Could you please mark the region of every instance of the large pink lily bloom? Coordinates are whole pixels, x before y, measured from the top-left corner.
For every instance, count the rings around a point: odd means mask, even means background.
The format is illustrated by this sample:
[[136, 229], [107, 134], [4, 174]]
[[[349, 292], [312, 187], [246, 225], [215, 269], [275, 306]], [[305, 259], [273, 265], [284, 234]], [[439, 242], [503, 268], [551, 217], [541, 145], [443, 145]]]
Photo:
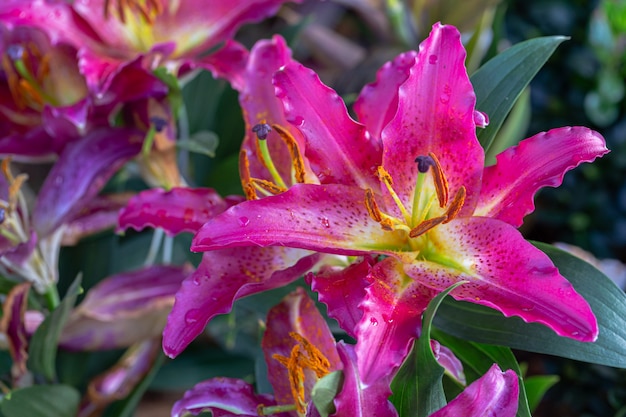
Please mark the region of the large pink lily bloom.
[[[363, 323], [385, 337], [401, 331], [393, 318], [402, 317], [399, 306], [410, 310], [412, 318], [420, 315], [431, 296], [459, 281], [469, 281], [450, 293], [454, 298], [493, 307], [507, 316], [516, 315], [527, 321], [543, 323], [560, 335], [583, 341], [595, 341], [598, 331], [596, 319], [587, 302], [574, 289], [545, 254], [526, 242], [517, 229], [533, 207], [533, 195], [543, 186], [559, 186], [566, 171], [609, 152], [601, 135], [583, 127], [560, 128], [533, 136], [499, 155], [495, 166], [484, 168], [484, 152], [476, 138], [475, 129], [486, 121], [475, 108], [475, 96], [464, 66], [465, 54], [457, 29], [437, 23], [428, 39], [421, 44], [419, 52], [403, 54], [380, 70], [377, 81], [364, 89], [354, 107], [362, 123], [354, 122], [337, 94], [322, 84], [313, 72], [296, 63], [288, 63], [273, 76], [277, 97], [283, 101], [286, 119], [299, 129], [306, 143], [305, 156], [322, 184], [296, 184], [282, 194], [238, 204], [206, 223], [193, 239], [192, 250], [204, 251], [245, 246], [284, 246], [345, 255], [381, 254], [388, 256], [379, 271], [385, 284], [372, 297], [380, 308], [371, 311], [388, 312]], [[407, 340], [394, 342], [406, 347]]]

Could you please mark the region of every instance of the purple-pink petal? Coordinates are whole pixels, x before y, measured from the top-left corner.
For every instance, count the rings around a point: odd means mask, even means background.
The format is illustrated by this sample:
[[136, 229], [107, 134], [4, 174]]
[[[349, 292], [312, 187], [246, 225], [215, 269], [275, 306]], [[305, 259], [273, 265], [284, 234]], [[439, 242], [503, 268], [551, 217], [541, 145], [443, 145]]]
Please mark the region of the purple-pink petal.
[[378, 183], [375, 172], [380, 163], [380, 142], [370, 138], [364, 126], [354, 121], [350, 116], [343, 101], [336, 92], [322, 83], [316, 73], [296, 62], [288, 64], [275, 74], [274, 81], [276, 88], [276, 95], [283, 103], [287, 120], [301, 131], [306, 141], [306, 157], [321, 183], [334, 183], [367, 187], [375, 187]]
[[398, 415], [394, 407], [387, 399], [391, 394], [390, 384], [391, 378], [385, 377], [370, 383], [363, 383], [357, 364], [357, 353], [355, 353], [354, 346], [348, 345], [342, 341], [337, 344], [337, 349], [340, 357], [344, 365], [343, 371], [344, 379], [342, 389], [335, 398], [334, 402], [336, 409], [335, 416], [365, 417], [374, 416], [394, 417]]
[[594, 341], [598, 334], [597, 321], [587, 302], [559, 272], [547, 255], [528, 243], [514, 227], [500, 220], [478, 217], [458, 218], [447, 224], [438, 226], [428, 234], [433, 245], [446, 249], [439, 253], [427, 256], [426, 260], [405, 264], [404, 268], [409, 276], [427, 286], [440, 291], [461, 280], [470, 281], [452, 291], [451, 295], [456, 299], [489, 306], [500, 311], [506, 316], [518, 316], [528, 322], [539, 322], [553, 329], [557, 334], [581, 341]]
[[451, 26], [435, 24], [429, 37], [420, 45], [419, 53], [406, 82], [400, 87], [397, 113], [381, 134], [384, 144], [383, 165], [394, 180], [394, 188], [407, 207], [411, 207], [417, 172], [415, 158], [433, 152], [439, 160], [449, 184], [452, 197], [462, 185], [466, 188], [467, 193], [461, 215], [471, 213], [478, 197], [485, 154], [476, 137], [474, 117], [475, 95], [465, 68], [465, 53], [458, 30]]
[[28, 343], [25, 324], [25, 315], [28, 302], [28, 294], [31, 287], [31, 283], [22, 283], [12, 288], [7, 295], [3, 302], [2, 309], [3, 315], [0, 324], [0, 332], [5, 333], [10, 353], [13, 360], [12, 376], [17, 379], [21, 377], [27, 373], [26, 362], [28, 358]]
[[216, 315], [229, 312], [234, 301], [242, 297], [286, 285], [309, 271], [320, 260], [320, 255], [301, 250], [278, 247], [264, 248], [247, 247], [206, 252], [196, 271], [184, 281], [176, 294], [176, 300], [163, 334], [163, 349], [168, 356], [175, 357], [204, 330], [207, 323]]
[[192, 251], [203, 251], [231, 247], [255, 245], [262, 246], [281, 245], [337, 254], [358, 255], [378, 249], [401, 248], [405, 241], [401, 231], [397, 233], [384, 231], [378, 223], [371, 219], [365, 205], [365, 191], [360, 188], [334, 184], [330, 185], [296, 184], [284, 193], [254, 201], [247, 201], [233, 207], [205, 224], [192, 241]]
[[80, 140], [68, 146], [50, 172], [43, 185], [33, 212], [33, 225], [40, 237], [48, 235], [64, 223], [70, 221], [72, 217], [81, 210], [88, 200], [95, 196], [118, 169], [140, 151], [142, 142], [143, 136], [134, 130], [124, 129], [103, 128], [93, 131]]
[[356, 338], [355, 329], [363, 314], [362, 310], [358, 307], [365, 295], [365, 288], [371, 284], [370, 268], [375, 262], [369, 255], [347, 267], [325, 267], [316, 273], [309, 273], [306, 278], [310, 285], [312, 290], [318, 293], [318, 300], [327, 306], [329, 316], [337, 321], [342, 329], [351, 337]]
[[442, 366], [449, 376], [455, 379], [459, 383], [465, 386], [466, 380], [462, 363], [450, 349], [439, 344], [439, 342], [435, 340], [431, 340], [431, 348], [438, 363]]
[[501, 371], [497, 364], [494, 364], [485, 375], [472, 383], [459, 395], [443, 408], [430, 415], [430, 417], [454, 417], [461, 416], [484, 417], [514, 417], [517, 412], [518, 405], [519, 387], [518, 376], [513, 370]]
[[164, 229], [167, 234], [174, 235], [183, 232], [196, 232], [210, 219], [225, 210], [229, 205], [215, 190], [208, 188], [195, 188], [177, 187], [167, 191], [156, 188], [143, 191], [132, 198], [126, 206], [119, 213], [119, 231], [129, 228], [139, 231], [146, 227], [159, 228]]
[[[171, 417], [183, 417], [189, 415], [197, 415], [204, 411], [210, 411], [214, 417], [238, 416], [251, 417], [258, 417], [258, 406], [262, 404], [266, 406], [274, 405], [275, 401], [270, 396], [255, 394], [253, 386], [241, 380], [229, 378], [220, 377], [204, 381], [196, 385], [185, 393], [183, 398], [175, 403], [171, 412]], [[287, 414], [276, 414], [277, 417], [285, 417]]]
[[[342, 365], [335, 346], [335, 340], [326, 322], [311, 299], [300, 286], [297, 290], [287, 295], [281, 303], [271, 309], [268, 313], [266, 324], [266, 330], [263, 337], [262, 346], [268, 369], [268, 378], [274, 390], [274, 396], [278, 404], [288, 404], [295, 403], [289, 381], [288, 369], [272, 356], [276, 354], [289, 358], [293, 347], [298, 343], [289, 335], [292, 331], [303, 337], [320, 351], [330, 363], [330, 372], [341, 369]], [[313, 374], [305, 373], [304, 387], [305, 391], [305, 401], [309, 403], [311, 391], [317, 379]]]
[[534, 210], [533, 195], [542, 187], [559, 187], [566, 172], [585, 162], [590, 162], [609, 152], [601, 135], [585, 127], [564, 127], [540, 133], [519, 143], [496, 156], [497, 164], [484, 169], [483, 183], [478, 204], [474, 215], [493, 217], [518, 227], [522, 225], [524, 216]]
[[398, 100], [398, 88], [405, 82], [409, 75], [409, 71], [415, 62], [417, 54], [415, 51], [409, 51], [399, 55], [392, 61], [386, 63], [378, 72], [375, 82], [367, 85], [363, 88], [359, 96], [353, 106], [359, 121], [365, 125], [371, 137], [380, 140], [382, 130], [394, 116], [397, 110]]

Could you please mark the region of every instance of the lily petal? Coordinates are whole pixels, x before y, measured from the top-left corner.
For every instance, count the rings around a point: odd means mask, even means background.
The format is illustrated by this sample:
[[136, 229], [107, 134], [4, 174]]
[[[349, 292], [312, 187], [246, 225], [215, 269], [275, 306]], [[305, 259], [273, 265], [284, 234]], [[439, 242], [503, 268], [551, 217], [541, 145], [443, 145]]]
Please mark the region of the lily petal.
[[203, 224], [216, 215], [224, 211], [229, 205], [215, 190], [208, 188], [197, 188], [177, 187], [167, 191], [156, 188], [143, 191], [131, 199], [127, 206], [120, 211], [118, 220], [119, 224], [118, 232], [130, 227], [138, 231], [146, 227], [163, 228], [167, 234], [174, 235], [183, 232], [195, 232], [200, 229]]
[[371, 284], [370, 270], [375, 261], [371, 257], [367, 256], [346, 268], [340, 267], [330, 267], [322, 268], [318, 273], [309, 273], [306, 278], [310, 285], [312, 290], [318, 292], [318, 300], [327, 306], [329, 316], [337, 321], [342, 329], [351, 337], [356, 338], [355, 329], [363, 314], [362, 310], [357, 307], [365, 296], [365, 288]]
[[176, 294], [174, 306], [169, 316], [163, 335], [163, 350], [169, 357], [176, 357], [204, 329], [206, 325], [215, 315], [229, 312], [234, 301], [242, 297], [286, 285], [310, 270], [320, 260], [320, 255], [300, 250], [278, 247], [267, 248], [247, 247], [245, 248], [227, 249], [205, 253], [197, 270], [184, 281]]
[[365, 193], [361, 188], [337, 185], [296, 184], [284, 193], [254, 201], [247, 201], [233, 207], [206, 223], [194, 238], [191, 249], [196, 252], [231, 247], [253, 245], [265, 246], [276, 245], [295, 247], [336, 254], [361, 255], [365, 252], [380, 247], [397, 247], [405, 243], [396, 233], [384, 231], [379, 224], [370, 218], [365, 205]]
[[485, 305], [500, 311], [506, 316], [516, 315], [528, 322], [539, 322], [553, 329], [557, 334], [582, 341], [594, 341], [598, 334], [597, 321], [588, 304], [559, 272], [548, 256], [527, 242], [513, 226], [495, 219], [474, 217], [456, 219], [431, 231], [429, 236], [434, 246], [446, 249], [442, 256], [434, 255], [424, 261], [418, 261], [405, 265], [405, 272], [414, 279], [434, 289], [442, 290], [461, 280], [469, 280], [450, 294], [456, 299]]
[[503, 371], [495, 363], [486, 374], [471, 384], [460, 394], [447, 405], [434, 413], [429, 417], [453, 417], [460, 416], [485, 417], [513, 417], [517, 414], [519, 389], [518, 375], [512, 370]]
[[337, 93], [322, 83], [316, 73], [296, 62], [291, 62], [274, 75], [274, 83], [276, 87], [276, 95], [284, 104], [286, 118], [302, 132], [306, 141], [306, 156], [321, 183], [335, 183], [360, 186], [364, 188], [376, 187], [378, 182], [375, 176], [376, 169], [380, 164], [380, 143], [370, 138], [363, 125], [359, 124], [350, 117], [344, 103]]
[[[277, 354], [288, 358], [297, 342], [289, 334], [294, 332], [302, 336], [322, 353], [330, 363], [330, 372], [341, 369], [342, 365], [335, 346], [335, 340], [325, 320], [303, 288], [299, 287], [297, 290], [287, 295], [281, 303], [271, 309], [268, 314], [266, 330], [263, 337], [262, 346], [268, 369], [267, 375], [274, 390], [274, 396], [278, 404], [289, 404], [294, 402], [289, 381], [289, 376], [287, 368], [272, 356]], [[304, 387], [305, 395], [310, 393], [318, 378], [305, 377]], [[310, 398], [305, 397], [305, 402], [309, 402]]]
[[111, 129], [107, 128], [93, 131], [82, 139], [68, 146], [50, 172], [42, 187], [36, 204], [33, 211], [33, 224], [35, 229], [40, 237], [48, 235], [64, 223], [68, 222], [81, 209], [85, 202], [97, 195], [106, 182], [119, 168], [140, 151], [143, 137], [133, 130], [127, 129]]
[[382, 130], [386, 126], [396, 113], [398, 104], [398, 88], [405, 82], [409, 75], [410, 68], [414, 65], [417, 54], [415, 51], [409, 51], [399, 55], [392, 61], [388, 62], [377, 72], [376, 81], [365, 86], [358, 97], [353, 106], [355, 112], [358, 116], [358, 120], [366, 126], [368, 131], [373, 138], [380, 139]]
[[559, 187], [566, 172], [585, 162], [590, 162], [609, 152], [601, 135], [585, 127], [564, 127], [540, 133], [519, 143], [496, 156], [497, 163], [484, 169], [483, 183], [478, 204], [474, 215], [493, 217], [518, 227], [522, 225], [524, 216], [534, 211], [533, 196], [542, 187]]
[[[213, 416], [222, 417], [234, 415], [248, 417], [258, 417], [257, 409], [260, 404], [267, 406], [277, 404], [270, 396], [255, 394], [252, 385], [238, 379], [220, 377], [201, 382], [185, 393], [183, 398], [175, 403], [171, 412], [171, 417], [183, 417], [190, 414], [197, 415], [204, 411], [211, 411]], [[285, 414], [276, 414], [276, 416], [285, 416]]]
[[433, 152], [440, 162], [450, 187], [450, 195], [454, 195], [461, 186], [466, 187], [467, 193], [461, 215], [465, 213], [471, 214], [478, 196], [484, 162], [484, 152], [476, 137], [474, 117], [475, 95], [464, 65], [466, 55], [458, 30], [451, 26], [435, 24], [429, 37], [420, 46], [419, 53], [406, 82], [400, 87], [398, 110], [395, 116], [382, 132], [385, 151], [383, 155], [383, 165], [394, 180], [394, 188], [407, 207], [411, 206], [417, 171], [414, 158]]
[[4, 299], [2, 307], [3, 315], [0, 324], [0, 332], [5, 334], [7, 338], [9, 349], [13, 362], [11, 373], [14, 380], [18, 381], [28, 372], [26, 364], [28, 357], [28, 343], [25, 322], [25, 317], [28, 295], [31, 285], [30, 283], [24, 283], [14, 286]]
[[345, 344], [342, 340], [337, 345], [337, 349], [340, 357], [344, 365], [343, 373], [344, 377], [343, 387], [334, 400], [337, 412], [333, 415], [342, 416], [360, 417], [377, 416], [393, 417], [398, 415], [394, 407], [387, 399], [392, 394], [389, 385], [392, 378], [385, 378], [375, 381], [371, 384], [364, 384], [361, 379], [357, 364], [357, 353], [355, 353], [354, 346]]

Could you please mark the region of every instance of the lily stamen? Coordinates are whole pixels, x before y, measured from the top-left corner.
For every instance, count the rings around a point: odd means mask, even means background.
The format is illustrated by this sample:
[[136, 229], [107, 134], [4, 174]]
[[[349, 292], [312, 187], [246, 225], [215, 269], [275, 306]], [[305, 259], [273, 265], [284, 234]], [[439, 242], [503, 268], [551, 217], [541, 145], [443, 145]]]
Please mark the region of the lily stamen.
[[400, 210], [407, 224], [411, 222], [411, 217], [409, 213], [404, 206], [401, 200], [393, 188], [393, 181], [391, 175], [381, 166], [379, 166], [377, 172], [379, 178], [385, 185], [389, 193]]
[[304, 160], [299, 149], [299, 147], [295, 139], [287, 130], [278, 125], [275, 124], [271, 126], [274, 128], [288, 148], [292, 160], [293, 170], [293, 175], [296, 183], [305, 183], [305, 167]]
[[104, 0], [104, 15], [105, 19], [108, 19], [110, 15], [109, 10], [112, 5], [119, 19], [124, 25], [126, 22], [126, 18], [125, 14], [126, 10], [138, 12], [141, 17], [149, 24], [153, 24], [157, 16], [159, 16], [163, 11], [163, 6], [159, 0]]

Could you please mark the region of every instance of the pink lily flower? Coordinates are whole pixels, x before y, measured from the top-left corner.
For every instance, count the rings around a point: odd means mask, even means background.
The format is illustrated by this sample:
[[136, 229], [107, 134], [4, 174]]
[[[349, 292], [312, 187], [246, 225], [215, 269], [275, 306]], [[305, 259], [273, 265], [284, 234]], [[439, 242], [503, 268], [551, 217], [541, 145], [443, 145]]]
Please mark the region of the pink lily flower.
[[103, 0], [83, 0], [68, 2], [49, 0], [8, 0], [6, 4], [0, 7], [0, 20], [42, 27], [55, 39], [64, 39], [80, 50], [81, 68], [90, 85], [98, 85], [98, 81], [109, 77], [122, 64], [142, 57], [144, 65], [149, 71], [164, 65], [174, 74], [181, 76], [198, 66], [211, 70], [221, 67], [219, 55], [203, 55], [225, 42], [222, 53], [243, 53], [242, 46], [229, 41], [241, 25], [259, 21], [275, 14], [286, 0], [241, 0], [222, 2], [203, 0], [170, 1], [162, 0], [139, 1]]
[[[301, 132], [306, 144], [305, 156], [322, 184], [297, 184], [280, 194], [239, 204], [210, 220], [195, 236], [191, 250], [202, 251], [250, 246], [284, 246], [342, 255], [382, 254], [388, 257], [376, 266], [375, 277], [360, 324], [381, 340], [381, 352], [396, 346], [399, 355], [390, 363], [401, 364], [422, 311], [434, 294], [463, 279], [469, 282], [450, 293], [454, 298], [493, 307], [507, 316], [516, 315], [529, 322], [541, 322], [560, 335], [583, 341], [595, 341], [598, 331], [596, 319], [587, 302], [573, 288], [546, 255], [524, 240], [517, 228], [522, 224], [524, 216], [533, 210], [533, 195], [542, 186], [559, 186], [566, 171], [607, 153], [604, 139], [597, 133], [582, 127], [559, 128], [533, 136], [499, 155], [495, 166], [484, 168], [484, 152], [476, 138], [475, 129], [486, 124], [485, 116], [475, 110], [475, 96], [464, 66], [465, 54], [458, 31], [454, 27], [437, 24], [417, 53], [405, 53], [381, 69], [376, 82], [364, 89], [354, 107], [362, 123], [352, 120], [339, 96], [321, 83], [313, 72], [296, 63], [288, 63], [273, 76], [277, 97], [283, 101], [286, 119]], [[371, 369], [359, 369], [371, 381], [385, 369], [375, 363]]]

